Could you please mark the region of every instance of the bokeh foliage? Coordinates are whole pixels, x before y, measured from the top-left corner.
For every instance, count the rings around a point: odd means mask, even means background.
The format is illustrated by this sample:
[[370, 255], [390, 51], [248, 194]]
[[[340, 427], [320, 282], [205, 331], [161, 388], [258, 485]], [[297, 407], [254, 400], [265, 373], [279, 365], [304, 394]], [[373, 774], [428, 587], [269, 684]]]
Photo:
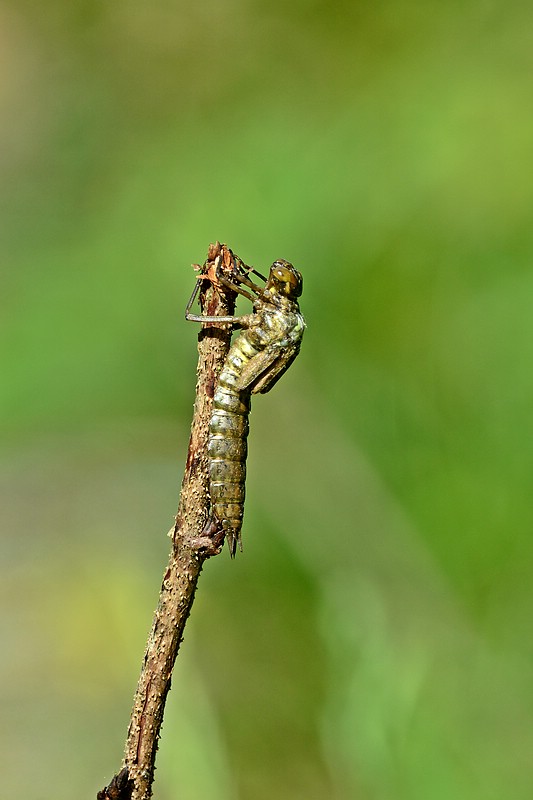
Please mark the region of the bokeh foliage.
[[92, 796], [118, 768], [131, 699], [163, 567], [185, 453], [194, 387], [195, 329], [181, 320], [194, 279], [189, 264], [203, 260], [209, 242], [218, 238], [259, 269], [284, 256], [304, 271], [307, 331], [301, 356], [274, 392], [253, 403], [244, 555], [231, 564], [224, 554], [206, 565], [180, 657], [163, 729], [155, 790], [159, 800], [261, 800], [265, 798], [360, 800], [526, 800], [533, 792], [530, 756], [533, 745], [531, 424], [533, 315], [531, 143], [533, 139], [531, 94], [533, 9], [526, 2], [383, 0], [373, 3], [239, 0], [169, 3], [4, 0], [0, 6], [0, 162], [2, 502], [2, 784], [5, 795], [36, 799]]

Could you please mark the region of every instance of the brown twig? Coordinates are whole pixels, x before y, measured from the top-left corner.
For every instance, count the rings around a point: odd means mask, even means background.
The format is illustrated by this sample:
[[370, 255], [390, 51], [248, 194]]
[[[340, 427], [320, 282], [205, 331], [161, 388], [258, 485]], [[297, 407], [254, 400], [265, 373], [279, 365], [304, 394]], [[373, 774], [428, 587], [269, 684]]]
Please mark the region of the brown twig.
[[[99, 800], [148, 800], [151, 795], [158, 739], [175, 661], [194, 598], [197, 583], [204, 561], [221, 551], [224, 536], [218, 525], [209, 521], [208, 469], [207, 442], [215, 383], [229, 348], [231, 336], [228, 326], [215, 327], [211, 325], [203, 328], [199, 335], [198, 346], [199, 355], [195, 403], [187, 458], [175, 525], [171, 533], [173, 544], [147, 644], [128, 729], [123, 767], [97, 796]], [[207, 280], [200, 293], [200, 305], [207, 315], [225, 316], [234, 314], [235, 296], [232, 292], [215, 290]], [[230, 273], [236, 265], [236, 258], [228, 247], [217, 242], [209, 248], [204, 274], [213, 275], [216, 259], [221, 270]]]

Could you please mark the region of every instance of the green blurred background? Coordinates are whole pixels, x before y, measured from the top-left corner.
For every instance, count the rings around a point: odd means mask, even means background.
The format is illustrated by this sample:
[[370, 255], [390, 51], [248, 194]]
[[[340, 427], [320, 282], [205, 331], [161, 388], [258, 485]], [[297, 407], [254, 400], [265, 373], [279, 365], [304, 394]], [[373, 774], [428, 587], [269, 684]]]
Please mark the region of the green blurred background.
[[93, 797], [119, 766], [133, 693], [167, 555], [186, 450], [195, 384], [196, 330], [182, 316], [194, 279], [190, 263], [204, 260], [209, 242], [219, 238], [261, 271], [283, 256], [305, 273], [302, 308], [309, 324], [301, 356], [272, 394], [256, 398], [252, 412], [244, 553], [232, 563], [226, 553], [206, 564], [178, 663], [163, 728], [155, 787], [157, 800], [478, 800], [533, 797], [532, 531], [533, 253], [533, 6], [518, 0], [327, 2], [238, 0], [173, 3], [4, 0], [0, 5], [1, 445], [1, 766], [3, 795], [39, 800]]

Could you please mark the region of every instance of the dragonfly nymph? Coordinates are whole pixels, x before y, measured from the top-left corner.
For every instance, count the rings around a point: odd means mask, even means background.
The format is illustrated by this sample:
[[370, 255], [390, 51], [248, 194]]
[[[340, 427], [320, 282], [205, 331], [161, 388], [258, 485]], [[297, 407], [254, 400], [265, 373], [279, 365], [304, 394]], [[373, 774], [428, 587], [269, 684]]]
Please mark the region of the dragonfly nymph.
[[[192, 315], [190, 309], [201, 284], [200, 278], [186, 309], [186, 320], [205, 323], [231, 323], [235, 329], [243, 329], [232, 344], [219, 376], [214, 396], [213, 409], [209, 429], [209, 488], [213, 514], [225, 533], [231, 556], [235, 555], [238, 544], [242, 551], [241, 532], [244, 510], [248, 422], [252, 394], [268, 392], [290, 366], [298, 354], [305, 327], [305, 321], [299, 309], [298, 299], [302, 292], [303, 285], [301, 273], [282, 258], [272, 264], [268, 279], [239, 263], [229, 279], [220, 269], [212, 282], [242, 295], [253, 302], [253, 313], [235, 317]], [[250, 271], [266, 282], [262, 287], [252, 282], [249, 277]]]

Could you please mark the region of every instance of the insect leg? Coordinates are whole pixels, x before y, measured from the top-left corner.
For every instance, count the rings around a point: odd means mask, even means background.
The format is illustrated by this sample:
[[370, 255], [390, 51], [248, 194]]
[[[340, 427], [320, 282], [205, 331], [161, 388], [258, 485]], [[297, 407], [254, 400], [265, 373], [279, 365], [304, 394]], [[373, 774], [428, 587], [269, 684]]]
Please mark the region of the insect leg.
[[[234, 283], [224, 276], [219, 274], [218, 279], [219, 283], [231, 290], [246, 297], [248, 299], [254, 302], [256, 298], [248, 292], [243, 289], [235, 283]], [[250, 282], [249, 282], [244, 278], [239, 276], [238, 279], [241, 282], [245, 283], [245, 285], [253, 287], [254, 285]]]
[[247, 265], [237, 256], [234, 257], [238, 265], [238, 273], [234, 275], [237, 280], [242, 276], [248, 277], [249, 274], [252, 273], [261, 279], [266, 282], [267, 278], [265, 277], [259, 272], [254, 268]]
[[[202, 282], [205, 278], [199, 278], [196, 283], [194, 290], [188, 303], [185, 310], [185, 319], [189, 321], [205, 323], [218, 322], [225, 323], [232, 322], [238, 327], [248, 327], [247, 321], [250, 315], [246, 315], [241, 317], [221, 316], [204, 316], [190, 313], [190, 310], [200, 288]], [[246, 297], [254, 302], [256, 298], [235, 284], [234, 284], [223, 276], [219, 276], [218, 281], [227, 288]]]
[[[259, 286], [248, 279], [247, 275], [240, 274], [233, 276], [235, 280], [251, 289], [256, 294], [261, 295], [265, 289]], [[225, 276], [217, 273], [217, 277], [218, 281], [235, 291], [247, 297], [253, 301], [256, 298], [254, 298], [239, 287]], [[252, 272], [266, 282], [267, 280], [263, 275], [252, 268], [248, 268], [249, 272]]]
[[[190, 313], [190, 310], [196, 298], [202, 283], [205, 278], [201, 277], [197, 279], [195, 287], [185, 309], [185, 320], [190, 321], [204, 323], [220, 322], [223, 323], [232, 323], [237, 327], [248, 327], [249, 321], [249, 315], [239, 316], [241, 317], [229, 316], [204, 316]], [[239, 291], [238, 286], [235, 291]]]
[[255, 284], [249, 280], [248, 275], [251, 272], [266, 282], [267, 279], [253, 268], [246, 266], [239, 258], [239, 271], [234, 271], [231, 276], [231, 279], [225, 274], [220, 271], [220, 262], [216, 266], [216, 278], [218, 282], [231, 290], [248, 298], [253, 302], [255, 298], [247, 292], [241, 288], [238, 284], [242, 284], [251, 289], [254, 293], [259, 295], [263, 293], [263, 288]]
[[250, 270], [248, 270], [261, 279], [265, 282], [267, 281], [267, 278], [264, 276], [259, 272], [253, 268], [250, 268]]
[[186, 312], [185, 320], [201, 323], [231, 323], [236, 328], [246, 328], [250, 327], [250, 320], [253, 315], [233, 316], [205, 316], [187, 313]]
[[195, 315], [190, 315], [190, 310], [194, 301], [195, 300], [201, 285], [203, 278], [198, 278], [195, 285], [193, 292], [187, 304], [185, 311], [185, 315], [186, 319], [190, 319], [190, 317]]

